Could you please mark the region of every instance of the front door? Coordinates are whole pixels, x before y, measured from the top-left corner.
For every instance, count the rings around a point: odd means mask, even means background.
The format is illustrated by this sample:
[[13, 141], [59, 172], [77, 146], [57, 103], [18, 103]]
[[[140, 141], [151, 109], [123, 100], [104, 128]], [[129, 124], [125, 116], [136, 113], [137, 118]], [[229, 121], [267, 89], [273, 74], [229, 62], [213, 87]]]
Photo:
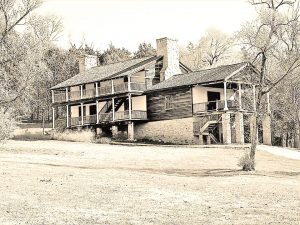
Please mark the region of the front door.
[[207, 108], [208, 112], [210, 110], [215, 110], [216, 108], [216, 101], [219, 101], [220, 99], [220, 92], [214, 92], [208, 91], [207, 93], [207, 97], [208, 101]]

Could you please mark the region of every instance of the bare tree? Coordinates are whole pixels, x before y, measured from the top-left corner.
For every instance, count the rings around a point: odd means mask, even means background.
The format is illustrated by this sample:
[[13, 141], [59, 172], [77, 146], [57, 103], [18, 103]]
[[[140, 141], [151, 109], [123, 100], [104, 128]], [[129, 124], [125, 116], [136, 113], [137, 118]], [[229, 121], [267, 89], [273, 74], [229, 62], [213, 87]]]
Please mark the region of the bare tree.
[[[299, 6], [296, 1], [286, 0], [251, 0], [249, 4], [259, 7], [259, 16], [257, 20], [244, 25], [239, 33], [239, 36], [245, 49], [251, 57], [258, 70], [259, 82], [256, 88], [256, 111], [254, 114], [253, 129], [257, 131], [259, 118], [262, 111], [262, 103], [263, 97], [272, 90], [283, 80], [288, 76], [294, 73], [300, 65], [299, 38], [300, 37], [299, 14]], [[254, 163], [257, 143], [257, 136], [255, 131], [251, 136], [251, 145], [250, 158]], [[254, 164], [251, 169], [249, 170], [254, 170]]]
[[227, 35], [218, 30], [210, 29], [206, 33], [199, 41], [199, 42], [195, 44], [191, 42], [188, 45], [185, 49], [181, 49], [181, 60], [187, 65], [194, 70], [197, 70], [218, 65], [222, 64], [227, 63], [231, 53], [230, 49], [232, 48], [233, 42], [231, 38]]

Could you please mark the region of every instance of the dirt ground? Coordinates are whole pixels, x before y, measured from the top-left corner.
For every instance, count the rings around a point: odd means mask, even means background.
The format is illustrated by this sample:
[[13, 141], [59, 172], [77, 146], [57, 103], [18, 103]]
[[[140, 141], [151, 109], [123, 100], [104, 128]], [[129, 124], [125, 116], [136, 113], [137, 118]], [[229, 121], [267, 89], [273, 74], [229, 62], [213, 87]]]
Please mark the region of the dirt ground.
[[215, 148], [211, 149], [199, 148], [141, 146], [133, 147], [53, 141], [9, 141], [0, 146], [0, 224], [137, 224], [255, 224], [300, 224], [300, 161], [273, 155], [267, 152], [257, 152], [257, 171], [252, 173], [240, 171], [237, 165], [238, 160], [245, 150]]

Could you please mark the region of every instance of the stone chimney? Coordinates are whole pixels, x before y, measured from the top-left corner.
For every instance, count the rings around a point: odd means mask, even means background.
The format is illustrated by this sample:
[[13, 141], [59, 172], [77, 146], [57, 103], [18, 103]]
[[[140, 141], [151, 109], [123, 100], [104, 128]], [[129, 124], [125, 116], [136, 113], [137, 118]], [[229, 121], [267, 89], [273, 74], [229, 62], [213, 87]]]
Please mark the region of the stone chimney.
[[160, 73], [160, 81], [162, 81], [168, 79], [174, 75], [182, 73], [181, 72], [179, 65], [179, 49], [178, 45], [177, 40], [172, 39], [168, 38], [164, 37], [166, 38], [157, 39], [156, 41], [157, 45], [157, 56], [163, 56], [163, 65], [162, 69]]
[[96, 55], [92, 55], [82, 54], [83, 55], [78, 55], [79, 67], [79, 73], [81, 73], [93, 67], [99, 66], [98, 65], [98, 59]]

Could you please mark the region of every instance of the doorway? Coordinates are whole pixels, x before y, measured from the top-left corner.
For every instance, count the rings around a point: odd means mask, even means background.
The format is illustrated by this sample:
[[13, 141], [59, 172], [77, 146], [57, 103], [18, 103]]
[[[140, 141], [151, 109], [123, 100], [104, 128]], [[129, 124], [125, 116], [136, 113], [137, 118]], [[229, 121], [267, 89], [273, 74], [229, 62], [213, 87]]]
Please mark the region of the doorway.
[[207, 110], [216, 110], [217, 104], [216, 106], [216, 101], [219, 101], [220, 99], [220, 92], [214, 92], [208, 91], [207, 94], [208, 103], [207, 106]]

